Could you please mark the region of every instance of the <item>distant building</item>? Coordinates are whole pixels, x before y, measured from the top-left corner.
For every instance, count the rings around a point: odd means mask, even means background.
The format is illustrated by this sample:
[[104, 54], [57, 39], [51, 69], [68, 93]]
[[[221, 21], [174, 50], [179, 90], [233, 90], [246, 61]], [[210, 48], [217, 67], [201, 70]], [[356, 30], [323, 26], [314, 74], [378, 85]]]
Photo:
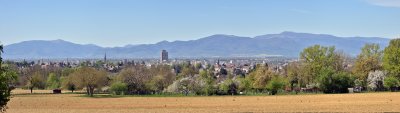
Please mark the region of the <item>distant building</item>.
[[106, 64], [107, 60], [107, 54], [105, 52], [104, 57], [104, 61]]
[[161, 62], [168, 61], [168, 52], [166, 50], [162, 50], [161, 53], [161, 60], [160, 58]]

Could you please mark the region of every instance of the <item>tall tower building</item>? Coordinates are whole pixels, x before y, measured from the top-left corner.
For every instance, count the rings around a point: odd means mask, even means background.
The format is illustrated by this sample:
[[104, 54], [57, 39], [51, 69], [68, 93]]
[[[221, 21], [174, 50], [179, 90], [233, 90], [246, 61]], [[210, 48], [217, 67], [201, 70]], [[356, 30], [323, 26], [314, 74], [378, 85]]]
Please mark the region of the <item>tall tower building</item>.
[[105, 52], [104, 57], [104, 61], [106, 64], [107, 60], [107, 54]]
[[161, 60], [160, 58], [161, 62], [168, 61], [168, 52], [166, 50], [162, 50], [161, 53]]

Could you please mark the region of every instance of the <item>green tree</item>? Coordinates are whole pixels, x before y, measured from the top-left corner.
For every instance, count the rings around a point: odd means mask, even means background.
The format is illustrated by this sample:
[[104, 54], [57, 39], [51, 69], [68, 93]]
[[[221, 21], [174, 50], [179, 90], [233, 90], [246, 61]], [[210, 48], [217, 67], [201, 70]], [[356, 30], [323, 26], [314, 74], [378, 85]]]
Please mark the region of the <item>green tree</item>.
[[343, 70], [344, 54], [341, 54], [337, 52], [335, 52], [335, 48], [334, 46], [326, 47], [318, 45], [315, 45], [304, 49], [300, 54], [300, 58], [303, 63], [304, 68], [303, 66], [304, 73], [302, 77], [304, 81], [308, 84], [310, 84], [317, 83], [317, 79], [319, 78], [320, 73], [323, 68], [331, 68], [337, 71], [339, 71]]
[[232, 79], [227, 79], [223, 81], [224, 82], [219, 85], [219, 90], [221, 94], [230, 94], [232, 95], [237, 94], [237, 87], [235, 83]]
[[361, 53], [357, 56], [357, 58], [355, 62], [354, 68], [352, 69], [352, 73], [356, 76], [357, 80], [360, 80], [357, 82], [361, 82], [361, 86], [366, 87], [367, 85], [367, 80], [369, 72], [377, 70], [380, 70], [382, 66], [381, 67], [382, 51], [380, 50], [380, 46], [377, 44], [365, 44], [365, 46], [361, 49]]
[[319, 88], [325, 93], [346, 93], [348, 92], [348, 88], [352, 87], [354, 82], [353, 83], [354, 79], [350, 76], [350, 74], [346, 72], [338, 72], [331, 68], [323, 68], [320, 73], [319, 79]]
[[395, 91], [396, 89], [399, 85], [400, 84], [398, 79], [397, 78], [393, 76], [388, 76], [390, 77], [386, 77], [384, 80], [384, 87], [390, 89], [391, 91]]
[[246, 77], [240, 77], [237, 79], [239, 84], [238, 86], [238, 90], [242, 92], [246, 93], [251, 90], [252, 86], [251, 88], [251, 83], [250, 79], [247, 79], [250, 77], [244, 78]]
[[96, 88], [99, 88], [107, 84], [108, 80], [107, 76], [105, 71], [94, 69], [96, 68], [87, 67], [83, 66], [85, 67], [81, 67], [78, 69], [73, 73], [69, 76], [72, 76], [73, 83], [77, 86], [82, 88], [85, 87], [87, 91], [87, 95], [92, 96], [93, 96], [95, 87]]
[[280, 90], [283, 90], [288, 83], [286, 79], [283, 77], [281, 77], [278, 75], [274, 76], [273, 77], [269, 83], [268, 83], [266, 87], [270, 92], [273, 95], [278, 94], [276, 93]]
[[202, 89], [205, 94], [205, 95], [209, 95], [213, 94], [214, 91], [215, 93], [214, 83], [215, 85], [215, 80], [212, 72], [208, 70], [203, 70], [201, 71], [200, 72], [200, 80], [203, 81], [204, 81], [204, 85], [203, 89]]
[[120, 82], [116, 82], [112, 84], [110, 88], [110, 89], [114, 94], [119, 95], [123, 95], [126, 90], [127, 92], [127, 85], [124, 83]]
[[293, 89], [297, 86], [298, 87], [300, 87], [301, 81], [302, 81], [301, 76], [302, 72], [301, 74], [301, 70], [300, 63], [298, 62], [292, 62], [288, 64], [285, 69], [286, 69], [286, 73], [287, 79], [289, 83], [290, 88]]
[[392, 39], [389, 44], [384, 50], [383, 63], [383, 68], [390, 73], [388, 74], [394, 76], [398, 79], [400, 78], [400, 39]]
[[178, 78], [191, 77], [192, 77], [196, 74], [197, 74], [195, 67], [191, 65], [183, 65], [182, 68], [183, 66], [181, 73], [179, 73]]
[[3, 45], [0, 45], [0, 112], [5, 112], [7, 103], [10, 99], [11, 93], [12, 88], [13, 90], [12, 83], [15, 82], [17, 79], [17, 75], [16, 71], [12, 70], [11, 69], [7, 67], [2, 65], [3, 61], [2, 60], [1, 54], [3, 53]]
[[[5, 107], [7, 103], [10, 99], [11, 94], [11, 90], [15, 89], [14, 88], [13, 85], [16, 81], [18, 77], [17, 74], [17, 72], [11, 69], [6, 66], [2, 66], [0, 69], [0, 112], [2, 112], [6, 110], [6, 107]], [[1, 64], [1, 59], [0, 62]]]
[[46, 85], [47, 83], [47, 89], [56, 89], [60, 87], [60, 81], [54, 73], [50, 73], [47, 79]]
[[146, 87], [153, 91], [157, 93], [161, 93], [164, 88], [168, 86], [168, 85], [165, 84], [165, 81], [166, 77], [165, 79], [162, 75], [159, 75], [152, 77], [149, 82], [146, 83]]

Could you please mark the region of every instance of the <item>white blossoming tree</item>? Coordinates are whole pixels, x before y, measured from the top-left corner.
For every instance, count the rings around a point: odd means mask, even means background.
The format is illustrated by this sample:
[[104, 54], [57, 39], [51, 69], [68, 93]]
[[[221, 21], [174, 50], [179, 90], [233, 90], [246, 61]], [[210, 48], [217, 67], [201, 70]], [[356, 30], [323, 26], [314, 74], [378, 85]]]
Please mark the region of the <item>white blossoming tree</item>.
[[377, 70], [375, 71], [373, 71], [369, 72], [367, 81], [368, 83], [368, 88], [373, 91], [385, 90], [384, 89], [383, 82], [386, 76], [386, 72]]

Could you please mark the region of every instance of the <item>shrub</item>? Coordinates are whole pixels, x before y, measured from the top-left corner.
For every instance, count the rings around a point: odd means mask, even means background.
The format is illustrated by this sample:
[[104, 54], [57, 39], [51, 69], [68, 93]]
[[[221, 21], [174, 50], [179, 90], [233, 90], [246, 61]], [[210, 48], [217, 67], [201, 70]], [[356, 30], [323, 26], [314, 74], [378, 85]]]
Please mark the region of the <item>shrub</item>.
[[111, 92], [112, 92], [117, 95], [123, 95], [124, 93], [127, 89], [127, 85], [124, 83], [120, 82], [116, 82], [112, 84], [110, 88]]
[[396, 77], [392, 76], [388, 76], [390, 77], [386, 77], [384, 80], [384, 87], [390, 89], [391, 91], [395, 91], [396, 89], [399, 85], [399, 81]]

